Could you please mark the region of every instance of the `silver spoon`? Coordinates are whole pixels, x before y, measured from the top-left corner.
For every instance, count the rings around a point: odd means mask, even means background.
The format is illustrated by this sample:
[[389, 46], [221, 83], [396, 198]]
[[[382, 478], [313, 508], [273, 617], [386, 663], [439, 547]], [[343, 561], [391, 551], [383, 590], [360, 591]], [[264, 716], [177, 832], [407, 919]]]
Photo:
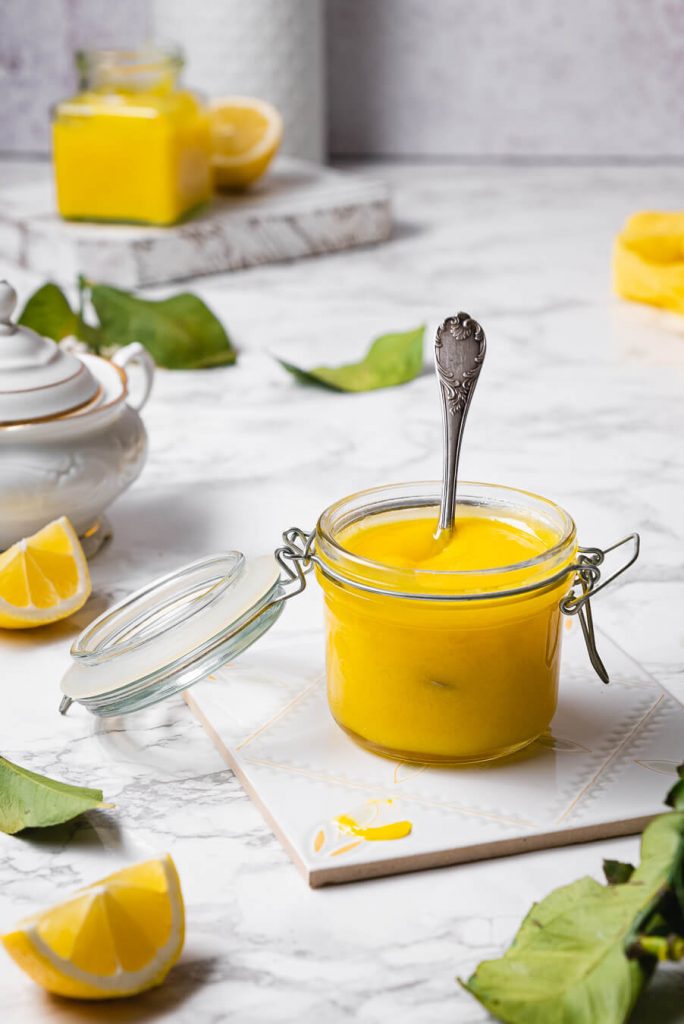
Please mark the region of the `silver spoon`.
[[440, 514], [435, 539], [447, 540], [454, 530], [456, 507], [457, 473], [462, 437], [468, 411], [486, 353], [486, 338], [482, 327], [466, 313], [460, 312], [455, 316], [447, 318], [437, 331], [435, 342], [435, 365], [441, 393], [444, 431], [443, 440], [443, 476]]

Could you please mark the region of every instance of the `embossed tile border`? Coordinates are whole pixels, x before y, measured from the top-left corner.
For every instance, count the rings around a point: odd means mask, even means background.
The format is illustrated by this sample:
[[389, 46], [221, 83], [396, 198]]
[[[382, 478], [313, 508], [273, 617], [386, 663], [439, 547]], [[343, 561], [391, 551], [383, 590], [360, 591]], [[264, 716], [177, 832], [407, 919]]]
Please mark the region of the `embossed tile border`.
[[[487, 858], [637, 832], [661, 809], [668, 776], [674, 778], [684, 736], [684, 708], [662, 691], [645, 670], [606, 637], [603, 642], [614, 680], [607, 689], [592, 677], [578, 634], [566, 638], [560, 707], [551, 731], [525, 754], [487, 767], [447, 770], [391, 762], [362, 751], [332, 723], [323, 698], [322, 637], [315, 633], [293, 636], [283, 633], [186, 695], [187, 702], [312, 887]], [[407, 839], [390, 842], [349, 841], [334, 825], [336, 815], [371, 805], [375, 813], [411, 819], [414, 828]]]

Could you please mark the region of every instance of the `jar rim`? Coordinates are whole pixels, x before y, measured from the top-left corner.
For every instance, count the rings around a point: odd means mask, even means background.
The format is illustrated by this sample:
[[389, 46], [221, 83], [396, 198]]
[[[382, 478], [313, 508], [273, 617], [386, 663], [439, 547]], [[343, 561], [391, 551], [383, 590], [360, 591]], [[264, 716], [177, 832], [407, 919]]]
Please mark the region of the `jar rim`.
[[[351, 573], [348, 583], [355, 585], [355, 572], [366, 580], [391, 578], [404, 583], [397, 593], [410, 589], [408, 584], [411, 580], [424, 584], [432, 580], [443, 587], [449, 580], [460, 581], [452, 599], [485, 598], [489, 592], [493, 596], [536, 589], [558, 578], [558, 567], [563, 564], [564, 556], [574, 554], [576, 543], [576, 526], [570, 515], [556, 503], [536, 493], [504, 485], [469, 481], [461, 481], [458, 504], [534, 513], [534, 504], [556, 519], [558, 538], [555, 543], [532, 558], [511, 564], [480, 569], [454, 570], [421, 569], [393, 566], [358, 555], [346, 548], [336, 535], [343, 529], [374, 514], [417, 508], [438, 507], [441, 484], [436, 481], [416, 481], [369, 488], [339, 500], [324, 510], [317, 523], [316, 534], [322, 545], [316, 545], [323, 561], [330, 558], [335, 565], [338, 558]], [[505, 586], [505, 580], [518, 573], [536, 571], [540, 574], [534, 586]], [[352, 501], [357, 504], [335, 528], [335, 517], [340, 517]], [[485, 585], [468, 594], [469, 585], [478, 582]], [[504, 586], [493, 586], [495, 580]]]
[[79, 79], [79, 87], [82, 92], [116, 90], [121, 88], [144, 93], [162, 83], [171, 88], [184, 66], [184, 56], [181, 47], [174, 44], [155, 45], [151, 44], [129, 48], [89, 48], [77, 50], [74, 57]]
[[108, 65], [131, 70], [142, 66], [151, 67], [170, 65], [180, 70], [184, 63], [183, 51], [179, 45], [171, 43], [159, 45], [152, 44], [135, 47], [89, 47], [77, 49], [73, 57], [79, 71], [88, 71], [95, 65]]

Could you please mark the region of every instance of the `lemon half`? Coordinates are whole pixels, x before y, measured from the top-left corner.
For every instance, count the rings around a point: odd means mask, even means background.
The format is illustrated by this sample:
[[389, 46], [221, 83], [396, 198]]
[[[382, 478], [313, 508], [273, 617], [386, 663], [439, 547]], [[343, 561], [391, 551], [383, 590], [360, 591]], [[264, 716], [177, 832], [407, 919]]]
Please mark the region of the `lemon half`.
[[36, 983], [53, 994], [80, 999], [118, 998], [133, 995], [160, 984], [179, 957], [184, 943], [184, 907], [179, 879], [172, 858], [168, 856], [123, 869], [78, 892], [70, 899], [21, 922], [14, 931], [2, 936], [2, 942], [12, 958]]
[[82, 607], [91, 594], [91, 584], [86, 557], [73, 527], [65, 516], [54, 521], [30, 537], [19, 541], [0, 555], [0, 628], [25, 628], [42, 625], [63, 619]]
[[280, 145], [283, 133], [282, 119], [278, 111], [269, 103], [254, 98], [233, 96], [214, 100], [211, 105], [212, 163], [215, 185], [220, 188], [241, 190], [249, 186], [264, 174]]

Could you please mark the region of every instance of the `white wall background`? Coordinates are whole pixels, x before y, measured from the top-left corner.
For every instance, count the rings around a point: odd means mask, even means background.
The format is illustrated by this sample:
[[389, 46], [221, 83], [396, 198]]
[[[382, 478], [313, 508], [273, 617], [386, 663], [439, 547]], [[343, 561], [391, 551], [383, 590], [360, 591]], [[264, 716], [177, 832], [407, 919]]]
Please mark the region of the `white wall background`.
[[328, 43], [332, 150], [342, 153], [549, 156], [684, 156], [684, 0], [332, 0], [329, 7]]
[[[336, 154], [517, 157], [626, 158], [684, 157], [684, 0], [328, 0], [327, 39], [330, 144]], [[72, 89], [71, 54], [77, 46], [130, 44], [148, 37], [152, 29], [148, 0], [0, 0], [0, 152], [46, 152], [49, 144], [48, 105]], [[200, 19], [203, 0], [188, 0]]]
[[0, 152], [47, 152], [49, 148], [49, 109], [54, 102], [73, 91], [76, 81], [73, 65], [73, 51], [93, 45], [100, 46], [134, 45], [151, 31], [147, 0], [0, 0]]

